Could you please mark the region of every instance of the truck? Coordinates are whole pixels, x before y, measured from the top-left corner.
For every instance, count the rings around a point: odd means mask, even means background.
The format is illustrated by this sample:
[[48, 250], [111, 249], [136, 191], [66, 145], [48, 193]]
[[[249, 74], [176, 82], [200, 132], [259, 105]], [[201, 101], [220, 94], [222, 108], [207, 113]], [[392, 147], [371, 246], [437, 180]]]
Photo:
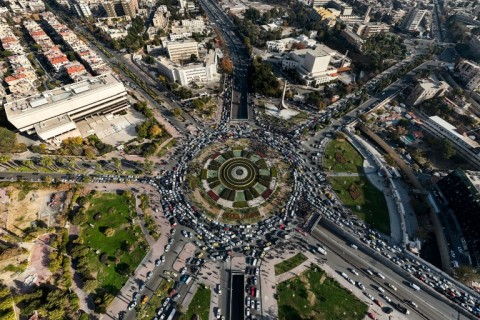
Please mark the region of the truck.
[[417, 291], [421, 290], [420, 289], [420, 288], [419, 286], [415, 284], [410, 282], [409, 285], [411, 288]]
[[318, 246], [317, 250], [320, 254], [324, 255], [327, 255], [327, 252], [322, 246]]

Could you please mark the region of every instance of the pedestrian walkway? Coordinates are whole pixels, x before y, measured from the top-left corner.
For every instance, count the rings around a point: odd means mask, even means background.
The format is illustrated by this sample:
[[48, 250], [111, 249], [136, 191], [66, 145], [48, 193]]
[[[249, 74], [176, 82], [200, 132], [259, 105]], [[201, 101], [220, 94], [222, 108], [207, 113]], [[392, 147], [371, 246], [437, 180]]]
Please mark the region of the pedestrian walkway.
[[[376, 319], [381, 320], [403, 320], [407, 318], [397, 312], [392, 315], [388, 315], [382, 311], [381, 307], [373, 304], [371, 300], [366, 297], [360, 289], [350, 284], [337, 272], [329, 266], [326, 259], [318, 256], [308, 251], [301, 250], [297, 246], [293, 251], [290, 250], [286, 255], [284, 250], [276, 249], [270, 252], [272, 258], [265, 260], [261, 267], [261, 274], [262, 296], [263, 315], [267, 315], [267, 319], [278, 319], [278, 306], [277, 301], [274, 297], [277, 285], [299, 275], [303, 272], [310, 268], [311, 264], [314, 264], [324, 271], [327, 276], [336, 280], [340, 285], [348, 290], [360, 300], [370, 306], [368, 311], [375, 314]], [[308, 259], [300, 265], [280, 275], [275, 276], [274, 267], [277, 264], [301, 252]], [[273, 293], [265, 292], [265, 290], [270, 291], [274, 288]], [[369, 319], [366, 315], [364, 319]]]

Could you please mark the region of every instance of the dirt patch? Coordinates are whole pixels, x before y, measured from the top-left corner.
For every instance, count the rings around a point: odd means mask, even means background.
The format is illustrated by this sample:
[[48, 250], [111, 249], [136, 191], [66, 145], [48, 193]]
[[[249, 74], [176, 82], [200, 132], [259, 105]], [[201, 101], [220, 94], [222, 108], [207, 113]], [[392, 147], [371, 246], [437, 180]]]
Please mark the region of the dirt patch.
[[305, 274], [303, 272], [299, 277], [301, 282], [303, 283], [307, 291], [307, 298], [308, 304], [311, 306], [313, 306], [317, 303], [316, 298], [314, 294], [311, 290], [310, 283]]
[[361, 192], [359, 188], [356, 184], [351, 184], [349, 188], [348, 189], [350, 195], [353, 200], [355, 200], [357, 199], [361, 196]]
[[343, 155], [343, 154], [339, 152], [335, 152], [334, 157], [335, 155], [335, 159], [338, 163], [343, 164], [347, 163], [346, 162], [346, 158]]
[[16, 188], [8, 187], [6, 191], [9, 199], [15, 199], [15, 201], [0, 201], [0, 212], [2, 212], [0, 224], [6, 227], [7, 230], [19, 236], [23, 235], [22, 230], [31, 226], [31, 222], [37, 220], [42, 220], [48, 225], [54, 224], [53, 216], [61, 210], [65, 202], [65, 196], [64, 192], [57, 192], [53, 189], [42, 189], [29, 191], [23, 199], [19, 200], [19, 196], [22, 191]]

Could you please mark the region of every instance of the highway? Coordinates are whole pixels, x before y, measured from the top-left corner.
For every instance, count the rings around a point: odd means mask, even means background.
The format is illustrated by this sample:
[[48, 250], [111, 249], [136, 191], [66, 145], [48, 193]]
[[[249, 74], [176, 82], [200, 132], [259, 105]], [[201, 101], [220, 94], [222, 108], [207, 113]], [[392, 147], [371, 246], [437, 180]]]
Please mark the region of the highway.
[[246, 120], [251, 119], [251, 112], [248, 107], [247, 99], [248, 95], [248, 77], [250, 66], [250, 58], [248, 53], [240, 38], [236, 33], [237, 28], [223, 10], [219, 7], [217, 2], [210, 0], [199, 0], [200, 3], [212, 23], [217, 23], [220, 27], [218, 29], [221, 33], [230, 57], [234, 65], [233, 76], [231, 118], [233, 120]]
[[[378, 253], [366, 254], [364, 250], [358, 250], [363, 248], [363, 243], [355, 242], [359, 249], [354, 249], [348, 245], [354, 242], [347, 242], [329, 230], [331, 226], [326, 229], [325, 224], [321, 224], [312, 231], [311, 236], [315, 239], [320, 241], [327, 249], [328, 265], [338, 271], [347, 273], [354, 280], [360, 281], [367, 287], [367, 291], [376, 298], [383, 301], [379, 296], [379, 291], [375, 289], [372, 285], [378, 285], [382, 287], [387, 295], [395, 302], [402, 302], [410, 311], [409, 319], [433, 319], [437, 320], [446, 319], [471, 319], [457, 311], [454, 304], [436, 292], [432, 289], [416, 291], [407, 286], [407, 282], [417, 281], [416, 279], [397, 266], [393, 267], [393, 263], [385, 260], [383, 256]], [[375, 275], [371, 276], [364, 271], [367, 269], [380, 272], [386, 279], [382, 279]], [[359, 276], [355, 276], [345, 270], [352, 267], [361, 273]], [[418, 306], [417, 310], [404, 302], [409, 299], [413, 300]], [[396, 292], [384, 284], [387, 282], [392, 284], [397, 288]]]

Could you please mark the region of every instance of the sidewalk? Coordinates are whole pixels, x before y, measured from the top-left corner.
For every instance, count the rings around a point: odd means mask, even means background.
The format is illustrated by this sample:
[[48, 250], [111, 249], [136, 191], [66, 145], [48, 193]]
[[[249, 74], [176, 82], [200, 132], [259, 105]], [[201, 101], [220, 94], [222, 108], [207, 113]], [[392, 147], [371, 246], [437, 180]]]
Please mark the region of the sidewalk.
[[[323, 259], [309, 252], [297, 248], [285, 255], [285, 251], [273, 250], [270, 253], [278, 256], [267, 260], [262, 264], [261, 270], [262, 278], [261, 276], [262, 288], [262, 302], [262, 308], [265, 319], [278, 319], [278, 307], [277, 300], [273, 298], [273, 294], [266, 294], [265, 289], [274, 288], [273, 293], [275, 293], [277, 284], [288, 280], [297, 276], [309, 268], [312, 263], [324, 271], [327, 276], [336, 280], [340, 285], [348, 290], [360, 300], [366, 303], [369, 307], [368, 312], [373, 312], [378, 320], [406, 320], [407, 318], [395, 311], [393, 314], [388, 315], [383, 312], [380, 307], [374, 304], [363, 294], [362, 290], [350, 284], [339, 274], [328, 265], [321, 260]], [[300, 252], [305, 255], [308, 259], [300, 265], [289, 271], [275, 277], [274, 269], [274, 265], [287, 259]], [[364, 319], [370, 319], [366, 315]]]

